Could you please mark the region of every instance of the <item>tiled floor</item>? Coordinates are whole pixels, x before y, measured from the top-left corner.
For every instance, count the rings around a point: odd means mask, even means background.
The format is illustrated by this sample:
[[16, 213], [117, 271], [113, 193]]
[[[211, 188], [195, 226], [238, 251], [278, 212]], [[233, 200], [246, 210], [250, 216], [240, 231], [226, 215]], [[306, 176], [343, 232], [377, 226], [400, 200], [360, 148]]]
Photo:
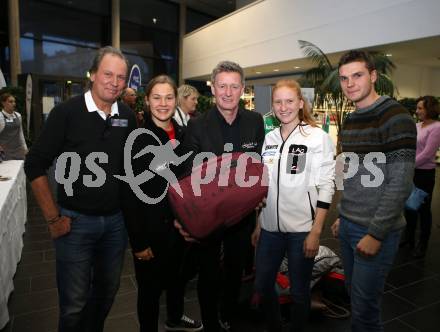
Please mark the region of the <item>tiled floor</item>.
[[[438, 331], [440, 324], [440, 187], [440, 169], [437, 169], [437, 181], [433, 202], [433, 232], [428, 255], [423, 259], [415, 260], [405, 251], [400, 251], [388, 279], [383, 304], [383, 318], [385, 322], [385, 331]], [[55, 282], [54, 250], [44, 222], [31, 194], [29, 194], [28, 210], [29, 216], [24, 239], [25, 244], [14, 282], [15, 290], [9, 300], [10, 323], [1, 332], [37, 332], [56, 331], [57, 317], [57, 293]], [[136, 314], [136, 287], [131, 257], [127, 251], [120, 289], [106, 324], [105, 331], [119, 331], [130, 332], [138, 330]], [[331, 319], [315, 313], [310, 320], [309, 331], [349, 331], [349, 319]], [[263, 331], [257, 314], [244, 310], [238, 331]], [[199, 318], [199, 311], [193, 282], [188, 286], [186, 308], [189, 316]], [[324, 233], [322, 243], [337, 251], [338, 242], [330, 236], [329, 222]], [[333, 208], [328, 220], [333, 220], [336, 213]], [[244, 287], [249, 289], [250, 283]], [[165, 316], [161, 314], [162, 322]]]

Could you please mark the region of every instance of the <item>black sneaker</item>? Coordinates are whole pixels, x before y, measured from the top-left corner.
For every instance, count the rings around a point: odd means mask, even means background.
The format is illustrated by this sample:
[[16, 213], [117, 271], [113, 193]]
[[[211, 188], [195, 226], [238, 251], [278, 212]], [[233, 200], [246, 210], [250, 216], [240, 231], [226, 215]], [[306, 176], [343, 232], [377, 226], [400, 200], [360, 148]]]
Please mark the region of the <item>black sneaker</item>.
[[182, 331], [193, 332], [200, 331], [203, 329], [203, 325], [201, 321], [191, 319], [185, 315], [183, 315], [179, 323], [175, 323], [168, 321], [165, 324], [165, 330], [168, 331]]
[[222, 332], [229, 332], [233, 331], [231, 330], [231, 326], [230, 322], [227, 322], [229, 321], [219, 319], [219, 324]]
[[415, 250], [414, 250], [412, 255], [414, 259], [415, 258], [423, 258], [425, 256], [427, 248], [427, 246], [419, 245], [418, 245]]

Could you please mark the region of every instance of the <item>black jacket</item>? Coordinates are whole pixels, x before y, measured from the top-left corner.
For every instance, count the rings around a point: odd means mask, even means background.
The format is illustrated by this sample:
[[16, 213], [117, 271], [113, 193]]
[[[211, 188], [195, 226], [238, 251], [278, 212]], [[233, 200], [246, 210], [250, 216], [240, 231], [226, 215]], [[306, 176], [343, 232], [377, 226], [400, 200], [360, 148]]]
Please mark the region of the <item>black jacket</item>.
[[[200, 152], [212, 152], [217, 156], [222, 154], [224, 150], [223, 139], [220, 124], [216, 112], [218, 111], [214, 108], [195, 118], [191, 118], [186, 129], [185, 142], [185, 148], [190, 151], [194, 151], [194, 155]], [[260, 155], [264, 139], [264, 123], [261, 114], [256, 112], [239, 109], [238, 113], [240, 117], [239, 129], [240, 133], [240, 143], [239, 152], [256, 152]]]
[[[168, 238], [176, 236], [176, 230], [173, 224], [174, 219], [171, 207], [168, 200], [167, 195], [157, 203], [153, 204], [146, 204], [137, 197], [128, 184], [125, 184], [122, 193], [122, 208], [130, 242], [133, 252], [139, 252], [151, 247], [156, 256], [164, 247], [165, 243], [169, 243]], [[160, 145], [152, 135], [143, 134], [137, 137], [133, 145], [131, 156], [132, 158], [132, 168], [135, 176], [149, 169], [150, 164], [153, 159], [153, 155], [148, 153], [139, 158], [133, 159], [136, 154], [144, 148], [150, 145], [155, 146]], [[142, 192], [149, 197], [153, 198], [160, 197], [167, 189], [167, 180], [156, 174], [152, 178], [140, 185]], [[167, 133], [162, 129], [156, 126], [147, 113], [145, 120], [144, 128], [148, 129], [154, 133], [159, 139], [161, 144], [165, 145], [169, 140]], [[176, 139], [181, 143], [183, 139], [183, 129], [172, 119], [175, 130]], [[182, 143], [173, 150], [178, 156], [182, 155]], [[170, 165], [170, 169], [178, 176], [180, 171], [177, 167]]]
[[[196, 118], [190, 119], [187, 126], [185, 135], [184, 146], [185, 151], [192, 151], [194, 152], [185, 164], [185, 175], [190, 173], [195, 155], [200, 152], [211, 152], [218, 156], [224, 152], [224, 145], [221, 126], [217, 112], [219, 111], [214, 108]], [[262, 146], [264, 142], [264, 122], [261, 114], [251, 111], [239, 109], [238, 113], [240, 117], [239, 125], [240, 139], [240, 145], [238, 148], [234, 147], [234, 152], [255, 152], [261, 155]], [[255, 223], [255, 214], [252, 213], [244, 218], [241, 224], [246, 223]], [[217, 239], [222, 234], [213, 234], [212, 239]]]
[[[60, 155], [65, 152], [75, 152], [81, 159], [78, 179], [72, 184], [73, 196], [68, 195], [63, 184], [57, 184], [57, 201], [60, 206], [88, 215], [109, 215], [120, 211], [120, 203], [119, 199], [121, 182], [113, 175], [120, 175], [123, 171], [123, 160], [124, 144], [130, 132], [137, 127], [134, 113], [124, 104], [118, 103], [119, 115], [112, 118], [118, 121], [108, 123], [96, 112], [88, 112], [84, 94], [73, 98], [54, 107], [47, 120], [40, 135], [33, 145], [26, 157], [24, 168], [26, 174], [30, 182], [39, 177], [47, 175], [47, 170]], [[91, 176], [94, 181], [98, 175], [89, 169], [85, 163], [86, 158], [92, 153], [103, 152], [109, 157], [107, 162], [96, 162], [105, 174], [105, 181], [101, 186], [93, 187], [84, 185], [83, 176]], [[72, 172], [71, 167], [66, 167], [67, 171]], [[68, 164], [72, 165], [70, 158]]]

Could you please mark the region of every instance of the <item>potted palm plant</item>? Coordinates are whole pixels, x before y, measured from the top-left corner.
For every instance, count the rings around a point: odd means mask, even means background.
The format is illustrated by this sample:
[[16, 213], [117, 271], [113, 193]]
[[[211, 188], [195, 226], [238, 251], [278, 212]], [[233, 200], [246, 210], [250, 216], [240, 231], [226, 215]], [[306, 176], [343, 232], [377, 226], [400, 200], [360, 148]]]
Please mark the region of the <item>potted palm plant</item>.
[[[332, 65], [328, 57], [319, 47], [312, 43], [307, 41], [299, 40], [298, 42], [305, 56], [311, 60], [316, 66], [308, 70], [304, 73], [303, 82], [315, 88], [315, 96], [314, 105], [327, 109], [334, 116], [338, 137], [345, 117], [349, 110], [353, 106], [349, 100], [345, 98], [340, 87], [338, 71], [337, 65]], [[389, 75], [395, 67], [394, 63], [385, 54], [378, 52], [368, 52], [375, 64], [378, 76], [375, 86], [376, 90], [379, 94], [385, 94], [393, 97], [395, 88], [393, 83]]]

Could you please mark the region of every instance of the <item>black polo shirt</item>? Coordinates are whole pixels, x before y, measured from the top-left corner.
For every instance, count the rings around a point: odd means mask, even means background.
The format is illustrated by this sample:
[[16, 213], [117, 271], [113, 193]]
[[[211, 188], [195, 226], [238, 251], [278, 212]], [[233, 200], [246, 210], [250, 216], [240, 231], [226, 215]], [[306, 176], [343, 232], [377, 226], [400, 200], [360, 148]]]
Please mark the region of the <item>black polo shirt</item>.
[[220, 112], [216, 106], [215, 113], [220, 126], [223, 140], [223, 146], [227, 143], [233, 143], [233, 150], [227, 152], [240, 152], [241, 147], [240, 136], [240, 114], [237, 110], [237, 116], [231, 124], [228, 123]]

